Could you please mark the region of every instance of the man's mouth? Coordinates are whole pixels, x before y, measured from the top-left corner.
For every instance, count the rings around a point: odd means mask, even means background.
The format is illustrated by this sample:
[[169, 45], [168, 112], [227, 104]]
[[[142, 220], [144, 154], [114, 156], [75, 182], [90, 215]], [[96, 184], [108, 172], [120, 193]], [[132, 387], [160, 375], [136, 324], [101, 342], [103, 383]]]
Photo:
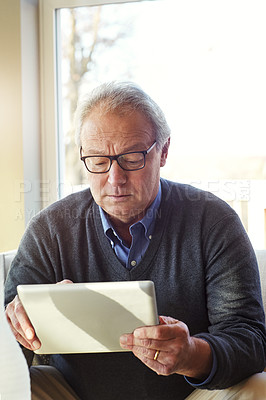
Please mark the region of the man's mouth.
[[130, 197], [132, 195], [128, 194], [111, 194], [107, 196], [109, 197], [109, 198], [116, 201], [122, 200], [121, 201], [126, 199]]

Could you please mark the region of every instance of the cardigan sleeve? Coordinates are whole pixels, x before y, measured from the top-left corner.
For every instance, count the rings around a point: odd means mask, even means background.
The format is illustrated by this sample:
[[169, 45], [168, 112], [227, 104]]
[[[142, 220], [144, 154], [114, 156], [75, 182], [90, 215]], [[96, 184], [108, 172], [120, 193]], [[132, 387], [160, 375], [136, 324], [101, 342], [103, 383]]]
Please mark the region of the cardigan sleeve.
[[215, 354], [217, 361], [217, 370], [212, 380], [204, 387], [210, 389], [222, 389], [233, 385], [253, 374], [264, 370], [266, 349], [265, 334], [265, 317], [262, 303], [259, 273], [255, 254], [247, 235], [238, 217], [235, 213], [225, 215], [209, 229], [203, 238], [203, 253], [205, 265], [206, 293], [208, 313], [210, 324], [208, 332], [195, 335], [209, 342]]
[[38, 215], [32, 219], [23, 236], [16, 255], [12, 263], [5, 285], [5, 304], [7, 305], [17, 295], [17, 285], [21, 284], [38, 283], [55, 283], [57, 280], [55, 276], [55, 271], [53, 266], [58, 262], [58, 257], [56, 257], [55, 247], [55, 242], [42, 222]]

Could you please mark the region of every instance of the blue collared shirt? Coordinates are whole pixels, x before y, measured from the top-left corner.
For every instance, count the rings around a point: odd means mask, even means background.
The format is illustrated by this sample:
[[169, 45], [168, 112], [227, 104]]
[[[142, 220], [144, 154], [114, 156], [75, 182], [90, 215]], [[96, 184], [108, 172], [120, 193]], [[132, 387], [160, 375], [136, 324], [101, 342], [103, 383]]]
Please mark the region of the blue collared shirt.
[[137, 266], [143, 257], [150, 243], [154, 229], [156, 216], [161, 202], [161, 183], [157, 195], [153, 202], [147, 210], [145, 216], [139, 221], [130, 226], [129, 230], [132, 238], [130, 249], [115, 231], [107, 215], [100, 206], [99, 208], [102, 224], [106, 236], [109, 240], [120, 262], [129, 269]]

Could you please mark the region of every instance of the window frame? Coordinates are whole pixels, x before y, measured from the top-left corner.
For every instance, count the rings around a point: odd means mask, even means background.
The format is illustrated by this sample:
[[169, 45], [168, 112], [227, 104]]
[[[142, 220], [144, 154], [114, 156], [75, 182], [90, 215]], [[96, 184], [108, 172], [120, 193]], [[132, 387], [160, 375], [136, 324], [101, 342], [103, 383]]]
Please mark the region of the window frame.
[[[113, 4], [135, 3], [140, 2], [155, 1], [157, 0], [39, 0], [40, 45], [40, 74], [41, 80], [40, 84], [41, 94], [41, 160], [41, 182], [39, 190], [43, 208], [48, 205], [59, 199], [59, 186], [64, 182], [60, 182], [59, 169], [60, 163], [59, 156], [60, 138], [58, 134], [59, 130], [60, 119], [58, 103], [58, 83], [60, 76], [57, 69], [57, 63], [58, 57], [56, 45], [56, 35], [59, 31], [56, 11], [61, 8], [68, 8], [86, 6], [95, 6]], [[259, 229], [255, 222], [251, 224], [250, 232], [254, 232]], [[256, 185], [249, 188], [249, 192], [257, 189]], [[264, 236], [266, 239], [265, 222], [264, 223], [264, 228], [260, 227], [260, 230], [264, 229]], [[266, 215], [264, 205], [264, 220]]]
[[[61, 8], [71, 8], [85, 6], [94, 6], [124, 3], [139, 2], [144, 0], [39, 0], [40, 34], [40, 88], [41, 94], [40, 98], [41, 108], [41, 175], [42, 189], [40, 194], [41, 198], [42, 207], [45, 207], [59, 199], [60, 171], [59, 173], [60, 163], [59, 156], [60, 139], [58, 133], [60, 133], [60, 107], [58, 107], [58, 84], [60, 77], [57, 66], [58, 56], [56, 42], [58, 31], [58, 24], [56, 11]], [[147, 0], [151, 2], [156, 0]]]

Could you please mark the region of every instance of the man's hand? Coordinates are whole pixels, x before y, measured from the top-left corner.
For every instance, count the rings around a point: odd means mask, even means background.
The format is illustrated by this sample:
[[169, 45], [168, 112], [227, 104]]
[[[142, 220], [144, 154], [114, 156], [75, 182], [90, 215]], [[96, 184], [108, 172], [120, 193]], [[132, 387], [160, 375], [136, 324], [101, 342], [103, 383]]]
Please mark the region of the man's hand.
[[[208, 343], [200, 338], [196, 338], [190, 335], [188, 327], [182, 322], [169, 317], [160, 316], [160, 325], [137, 328], [132, 334], [126, 334], [121, 336], [120, 340], [120, 344], [122, 348], [131, 350], [141, 361], [158, 374], [163, 375], [168, 375], [176, 373], [188, 376], [189, 377], [203, 380], [208, 377], [212, 366], [212, 358], [211, 349]], [[160, 352], [157, 357], [155, 357], [156, 352]]]
[[[33, 327], [20, 300], [17, 294], [14, 299], [7, 305], [6, 310], [6, 314], [7, 320], [14, 335], [17, 341], [20, 343], [26, 348], [33, 351], [39, 349], [41, 345], [41, 343], [37, 336]], [[61, 283], [59, 284], [72, 283], [72, 281], [68, 280], [64, 280], [58, 283]]]
[[6, 310], [6, 314], [7, 320], [14, 335], [17, 341], [23, 345], [26, 348], [34, 351], [40, 348], [41, 344], [35, 333], [34, 329], [17, 294], [14, 299], [7, 305]]

